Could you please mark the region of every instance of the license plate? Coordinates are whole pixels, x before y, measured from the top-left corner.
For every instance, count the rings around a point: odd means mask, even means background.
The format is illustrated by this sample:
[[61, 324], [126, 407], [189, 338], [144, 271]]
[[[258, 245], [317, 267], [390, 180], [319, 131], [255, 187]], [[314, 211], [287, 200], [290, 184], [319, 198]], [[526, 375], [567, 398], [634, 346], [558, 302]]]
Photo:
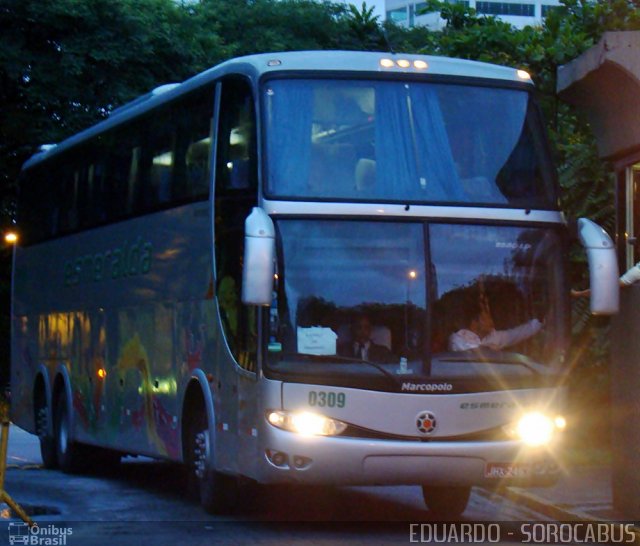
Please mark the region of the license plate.
[[503, 479], [516, 478], [525, 478], [530, 476], [532, 471], [532, 466], [529, 464], [515, 463], [488, 463], [485, 468], [485, 478]]

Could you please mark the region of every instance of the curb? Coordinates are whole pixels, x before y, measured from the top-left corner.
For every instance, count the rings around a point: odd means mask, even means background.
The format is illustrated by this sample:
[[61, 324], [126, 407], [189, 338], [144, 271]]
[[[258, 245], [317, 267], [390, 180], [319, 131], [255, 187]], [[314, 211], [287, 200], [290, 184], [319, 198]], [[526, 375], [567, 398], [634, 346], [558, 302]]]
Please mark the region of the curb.
[[[569, 508], [563, 505], [559, 505], [523, 489], [518, 487], [510, 487], [492, 491], [515, 503], [524, 505], [557, 521], [574, 521], [588, 523], [610, 523], [610, 521], [587, 513], [588, 512], [573, 508]], [[640, 527], [633, 525], [633, 531], [635, 535], [635, 540], [632, 544], [640, 545]]]

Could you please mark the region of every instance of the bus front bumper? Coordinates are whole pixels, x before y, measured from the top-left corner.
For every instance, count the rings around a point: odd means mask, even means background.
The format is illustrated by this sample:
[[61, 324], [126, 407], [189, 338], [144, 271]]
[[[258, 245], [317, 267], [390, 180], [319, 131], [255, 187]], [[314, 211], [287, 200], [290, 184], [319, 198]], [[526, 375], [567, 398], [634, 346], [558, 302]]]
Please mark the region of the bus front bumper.
[[265, 483], [286, 482], [316, 484], [355, 485], [400, 485], [425, 484], [445, 486], [549, 485], [555, 482], [559, 476], [559, 467], [553, 454], [558, 449], [542, 448], [530, 448], [517, 441], [452, 442], [448, 441], [421, 442], [318, 436], [308, 437], [269, 427], [262, 449], [259, 481]]

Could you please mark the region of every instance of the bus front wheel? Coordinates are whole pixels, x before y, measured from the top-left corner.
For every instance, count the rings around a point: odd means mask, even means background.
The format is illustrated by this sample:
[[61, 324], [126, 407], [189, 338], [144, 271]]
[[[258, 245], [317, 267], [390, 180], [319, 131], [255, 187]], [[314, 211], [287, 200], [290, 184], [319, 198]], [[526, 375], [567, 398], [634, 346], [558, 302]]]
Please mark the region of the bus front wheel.
[[460, 516], [466, 510], [470, 495], [471, 487], [467, 486], [455, 486], [447, 487], [422, 485], [423, 498], [428, 509], [434, 516], [445, 519], [455, 518]]
[[227, 513], [235, 507], [237, 500], [237, 478], [223, 474], [211, 468], [211, 453], [213, 445], [206, 417], [203, 412], [200, 416], [194, 418], [191, 423], [188, 441], [188, 460], [190, 480], [195, 484], [202, 507], [209, 513]]

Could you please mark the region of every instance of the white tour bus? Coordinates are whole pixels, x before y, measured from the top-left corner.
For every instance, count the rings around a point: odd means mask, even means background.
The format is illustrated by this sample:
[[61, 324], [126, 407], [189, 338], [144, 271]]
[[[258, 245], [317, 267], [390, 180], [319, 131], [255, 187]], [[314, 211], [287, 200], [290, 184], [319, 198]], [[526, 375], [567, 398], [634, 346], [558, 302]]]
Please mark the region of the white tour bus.
[[[185, 462], [205, 508], [218, 511], [231, 504], [239, 477], [266, 483], [421, 485], [428, 509], [446, 518], [463, 512], [473, 485], [552, 483], [558, 474], [557, 454], [565, 422], [562, 416], [569, 318], [566, 223], [558, 207], [558, 187], [530, 77], [520, 70], [448, 58], [359, 52], [294, 52], [250, 56], [228, 61], [180, 84], [163, 86], [119, 109], [101, 123], [35, 155], [23, 166], [19, 199], [20, 241], [14, 252], [12, 324], [12, 418], [17, 425], [39, 435], [45, 467], [74, 471], [92, 463], [111, 464], [127, 453]], [[590, 253], [594, 312], [615, 311], [618, 280], [613, 244], [597, 226], [582, 220], [580, 234]]]

